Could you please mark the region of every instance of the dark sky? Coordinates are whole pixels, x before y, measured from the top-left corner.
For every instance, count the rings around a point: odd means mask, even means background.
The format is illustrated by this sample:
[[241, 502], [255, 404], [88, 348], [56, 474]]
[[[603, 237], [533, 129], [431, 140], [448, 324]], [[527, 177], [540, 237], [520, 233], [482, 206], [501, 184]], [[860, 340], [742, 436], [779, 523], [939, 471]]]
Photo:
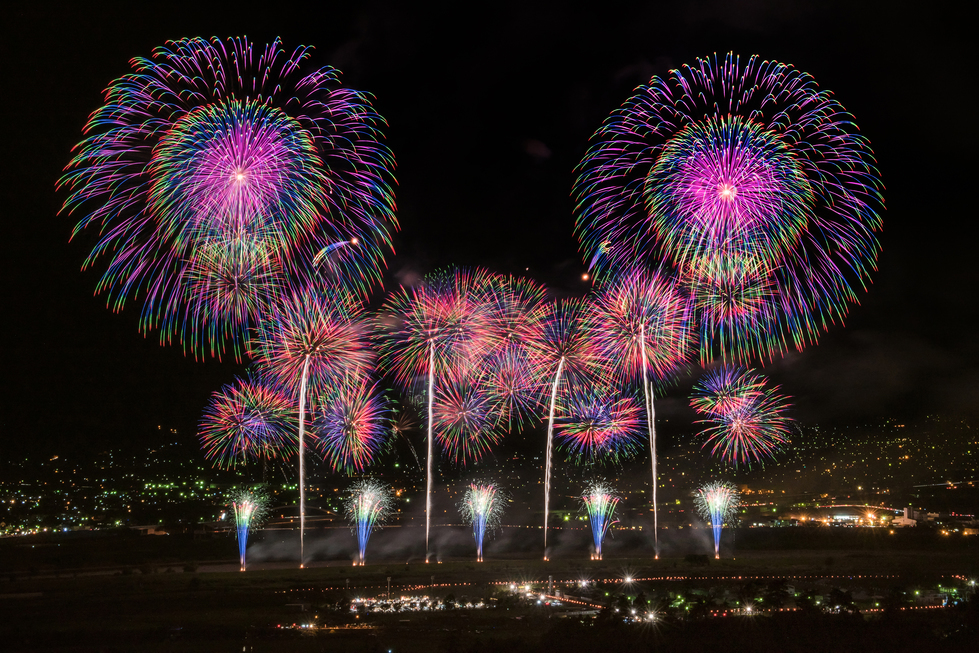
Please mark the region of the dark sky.
[[[59, 4], [29, 3], [3, 14], [0, 66], [3, 72], [2, 205], [3, 233], [3, 382], [0, 445], [8, 451], [92, 447], [129, 440], [160, 424], [191, 433], [208, 395], [240, 370], [234, 364], [187, 359], [178, 346], [164, 347], [137, 332], [135, 306], [114, 315], [93, 292], [97, 273], [79, 271], [86, 243], [67, 241], [74, 221], [56, 213], [63, 198], [53, 188], [88, 114], [100, 104], [103, 88], [128, 70], [128, 59], [178, 37], [246, 35], [260, 43], [281, 35], [287, 47], [314, 45], [316, 62], [341, 68], [346, 85], [373, 93], [398, 163], [397, 201], [402, 228], [390, 272], [425, 272], [449, 263], [487, 266], [502, 272], [524, 271], [557, 288], [580, 292], [582, 264], [571, 231], [571, 174], [595, 128], [638, 85], [698, 56], [731, 50], [793, 64], [836, 93], [873, 145], [886, 188], [880, 269], [843, 328], [833, 328], [817, 346], [769, 365], [768, 372], [796, 402], [795, 416], [806, 423], [866, 423], [888, 415], [912, 420], [931, 413], [972, 416], [979, 412], [979, 346], [976, 339], [976, 208], [965, 196], [975, 192], [976, 110], [974, 53], [966, 48], [968, 23], [943, 3], [787, 2], [595, 3], [582, 13], [560, 3], [455, 4], [445, 11], [415, 10], [410, 4], [314, 3], [319, 9], [264, 2], [261, 11], [222, 2], [214, 11], [130, 2], [113, 9], [80, 9]], [[683, 416], [684, 383], [662, 403], [661, 414]]]

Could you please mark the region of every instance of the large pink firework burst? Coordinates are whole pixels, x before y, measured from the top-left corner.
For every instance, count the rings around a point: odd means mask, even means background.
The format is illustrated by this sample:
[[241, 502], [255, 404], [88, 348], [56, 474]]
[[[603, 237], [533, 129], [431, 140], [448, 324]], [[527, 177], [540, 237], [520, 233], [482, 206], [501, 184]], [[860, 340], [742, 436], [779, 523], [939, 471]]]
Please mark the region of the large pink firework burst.
[[485, 385], [477, 374], [461, 372], [449, 375], [436, 387], [433, 409], [433, 423], [435, 439], [453, 462], [464, 465], [478, 462], [487, 451], [502, 439], [502, 432], [496, 428], [496, 419], [493, 414], [493, 403]]
[[140, 324], [144, 332], [159, 328], [162, 342], [178, 338], [196, 355], [207, 350], [218, 356], [231, 343], [237, 356], [243, 334], [258, 322], [286, 285], [314, 282], [319, 274], [312, 264], [318, 253], [339, 243], [357, 244], [341, 257], [342, 283], [363, 292], [378, 283], [394, 230], [393, 159], [380, 131], [385, 122], [374, 110], [368, 95], [339, 86], [339, 72], [330, 67], [308, 70], [312, 49], [302, 46], [289, 53], [278, 39], [262, 47], [244, 38], [192, 38], [168, 42], [149, 57], [132, 59], [132, 72], [114, 81], [105, 92], [105, 103], [91, 115], [59, 186], [70, 189], [63, 210], [84, 214], [72, 235], [95, 227], [99, 237], [84, 266], [105, 258], [108, 265], [96, 288], [116, 311], [138, 297], [144, 301]]
[[693, 297], [698, 311], [702, 360], [742, 361], [771, 358], [791, 346], [800, 349], [816, 340], [831, 324], [842, 321], [857, 297], [854, 288], [865, 287], [876, 264], [882, 207], [881, 184], [867, 139], [860, 135], [850, 116], [828, 91], [819, 89], [812, 77], [787, 65], [752, 57], [745, 62], [730, 54], [705, 58], [671, 72], [667, 79], [654, 77], [608, 118], [593, 138], [593, 145], [580, 164], [575, 185], [576, 229], [586, 256], [605, 274], [636, 266], [672, 266]]

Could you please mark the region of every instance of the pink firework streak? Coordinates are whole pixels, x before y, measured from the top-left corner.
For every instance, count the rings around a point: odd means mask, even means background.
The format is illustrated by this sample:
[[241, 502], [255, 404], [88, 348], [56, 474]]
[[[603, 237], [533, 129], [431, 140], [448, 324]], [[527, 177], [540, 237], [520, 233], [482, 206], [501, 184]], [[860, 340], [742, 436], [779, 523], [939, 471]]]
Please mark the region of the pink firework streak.
[[655, 384], [669, 379], [689, 359], [692, 343], [691, 328], [692, 304], [675, 282], [659, 275], [636, 268], [621, 273], [604, 286], [598, 294], [593, 318], [596, 323], [594, 330], [599, 336], [604, 357], [621, 363], [612, 372], [628, 385], [640, 380], [644, 400], [650, 447], [655, 557], [659, 556], [657, 491], [658, 487], [654, 395]]
[[608, 369], [600, 355], [599, 350], [588, 320], [590, 305], [583, 300], [558, 300], [546, 306], [542, 314], [540, 332], [530, 344], [533, 362], [551, 379], [545, 459], [544, 546], [547, 560], [547, 536], [555, 411], [559, 394], [563, 387], [564, 395], [573, 387], [585, 387], [591, 383], [603, 379]]

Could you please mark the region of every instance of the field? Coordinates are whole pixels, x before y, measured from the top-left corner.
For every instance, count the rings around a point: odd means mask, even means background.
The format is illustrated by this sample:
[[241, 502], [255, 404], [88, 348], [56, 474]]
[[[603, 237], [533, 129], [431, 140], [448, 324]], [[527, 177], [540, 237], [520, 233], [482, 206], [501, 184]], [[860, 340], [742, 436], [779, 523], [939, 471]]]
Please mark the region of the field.
[[[921, 533], [893, 536], [822, 529], [795, 543], [786, 528], [767, 534], [737, 533], [737, 556], [714, 560], [689, 554], [655, 559], [618, 555], [599, 562], [567, 555], [548, 562], [526, 555], [478, 563], [450, 558], [438, 563], [383, 560], [357, 568], [341, 559], [321, 559], [302, 571], [289, 561], [260, 561], [243, 574], [237, 571], [234, 540], [116, 534], [78, 538], [8, 538], [0, 542], [1, 649], [17, 651], [431, 651], [505, 651], [698, 650], [879, 650], [976, 650], [976, 600], [963, 601], [960, 606], [930, 609], [913, 592], [935, 596], [935, 586], [958, 587], [965, 598], [969, 579], [979, 577], [975, 539], [948, 541]], [[766, 611], [760, 603], [754, 616], [734, 615], [738, 596], [760, 595], [781, 578], [795, 591], [785, 607], [805, 606], [804, 596], [828, 597], [834, 590], [851, 593], [862, 613], [827, 614], [818, 610]], [[392, 595], [426, 595], [434, 604], [450, 601], [459, 608], [379, 614], [350, 610], [352, 598], [387, 596], [389, 577]], [[626, 611], [640, 592], [657, 608], [655, 623], [625, 624], [612, 611], [620, 605]], [[555, 591], [578, 597], [584, 604], [537, 602], [538, 593], [548, 593], [549, 576]], [[888, 603], [899, 589], [906, 597], [899, 605]], [[608, 605], [598, 616], [577, 613]], [[873, 608], [875, 599], [894, 609]], [[780, 548], [765, 548], [766, 537]], [[482, 602], [487, 608], [464, 607]]]

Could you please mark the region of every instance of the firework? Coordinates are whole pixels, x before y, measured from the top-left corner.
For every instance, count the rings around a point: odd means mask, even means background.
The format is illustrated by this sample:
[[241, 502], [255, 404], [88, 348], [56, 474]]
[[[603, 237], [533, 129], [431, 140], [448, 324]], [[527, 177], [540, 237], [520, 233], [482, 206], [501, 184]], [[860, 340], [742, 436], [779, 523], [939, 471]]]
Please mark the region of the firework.
[[486, 333], [490, 353], [479, 363], [493, 403], [493, 411], [497, 416], [497, 425], [509, 429], [516, 425], [519, 429], [527, 422], [537, 419], [545, 383], [539, 366], [533, 364], [531, 343], [541, 337], [545, 292], [544, 287], [530, 280], [512, 276], [494, 275], [486, 290], [488, 308]]
[[709, 425], [702, 433], [707, 437], [703, 447], [712, 446], [712, 454], [718, 455], [726, 462], [734, 466], [759, 462], [773, 455], [788, 442], [790, 419], [783, 414], [789, 406], [785, 397], [777, 394], [778, 387], [768, 388], [764, 377], [758, 373], [735, 367], [722, 367], [709, 373], [694, 386], [691, 405], [697, 412], [706, 417], [698, 422]]
[[390, 422], [389, 411], [377, 385], [364, 380], [347, 377], [326, 390], [319, 396], [310, 429], [315, 443], [335, 472], [360, 473], [374, 461], [390, 432]]
[[600, 376], [604, 370], [587, 319], [588, 304], [583, 300], [559, 300], [544, 307], [541, 319], [541, 327], [534, 340], [530, 342], [532, 358], [539, 369], [545, 372], [547, 377], [553, 379], [551, 383], [545, 461], [544, 546], [546, 559], [550, 485], [552, 463], [553, 437], [556, 403], [563, 380], [566, 393], [567, 388], [586, 385]]
[[354, 297], [335, 289], [328, 300], [310, 289], [298, 291], [280, 303], [273, 317], [263, 322], [252, 346], [252, 353], [264, 376], [277, 385], [286, 389], [291, 397], [298, 396], [298, 445], [300, 508], [300, 566], [304, 563], [305, 490], [305, 424], [308, 402], [320, 396], [329, 396], [330, 389], [350, 378], [365, 378], [371, 363], [372, 353], [364, 328], [360, 321], [362, 307]]
[[347, 502], [346, 512], [357, 534], [359, 549], [358, 558], [354, 565], [364, 565], [366, 545], [374, 527], [383, 523], [393, 510], [394, 496], [390, 489], [378, 482], [371, 479], [365, 479], [355, 483], [350, 489], [350, 496]]
[[246, 553], [249, 530], [261, 523], [267, 513], [269, 502], [268, 494], [263, 487], [258, 487], [233, 490], [230, 496], [230, 500], [233, 510], [237, 532], [240, 558], [240, 571], [246, 571]]
[[243, 38], [193, 38], [168, 42], [149, 57], [132, 59], [132, 72], [114, 81], [105, 92], [105, 102], [90, 117], [59, 186], [70, 190], [62, 210], [83, 214], [72, 235], [89, 228], [99, 229], [100, 238], [85, 262], [85, 268], [105, 257], [108, 265], [97, 286], [116, 311], [138, 295], [144, 296], [140, 327], [145, 332], [159, 328], [162, 343], [176, 337], [196, 355], [207, 349], [219, 356], [231, 341], [237, 355], [240, 336], [259, 321], [284, 287], [313, 280], [313, 257], [332, 243], [357, 243], [340, 262], [344, 283], [364, 291], [380, 281], [385, 252], [391, 248], [391, 235], [397, 228], [392, 190], [394, 161], [379, 129], [385, 124], [365, 94], [339, 87], [339, 72], [329, 66], [309, 71], [310, 47], [287, 52], [278, 39], [263, 47]]
[[621, 273], [603, 286], [596, 299], [596, 306], [593, 316], [603, 355], [608, 360], [620, 361], [618, 367], [609, 371], [625, 383], [641, 381], [650, 446], [655, 557], [659, 556], [657, 491], [658, 487], [654, 395], [654, 384], [669, 379], [688, 358], [691, 346], [691, 303], [674, 282], [657, 274], [650, 274], [638, 267]]
[[695, 299], [700, 320], [702, 359], [742, 360], [770, 358], [791, 346], [799, 349], [816, 341], [829, 325], [842, 320], [857, 298], [854, 288], [866, 286], [880, 250], [876, 235], [881, 230], [882, 188], [868, 141], [858, 133], [851, 117], [828, 91], [820, 90], [811, 76], [783, 64], [752, 57], [744, 64], [730, 53], [723, 58], [711, 57], [671, 72], [668, 80], [655, 77], [609, 117], [593, 138], [593, 145], [579, 166], [573, 194], [576, 202], [576, 231], [586, 256], [606, 273], [646, 264], [653, 258], [674, 268]]
[[211, 460], [220, 468], [229, 468], [249, 459], [288, 457], [295, 449], [291, 436], [297, 426], [290, 400], [275, 387], [249, 378], [223, 387], [220, 391], [213, 394], [205, 410], [199, 429], [199, 434], [206, 457]]
[[609, 528], [618, 521], [613, 519], [615, 509], [620, 499], [615, 490], [603, 483], [594, 483], [587, 488], [585, 493], [582, 497], [583, 504], [588, 515], [592, 531], [595, 549], [592, 559], [602, 560], [602, 544]]
[[468, 374], [472, 364], [487, 352], [486, 334], [487, 312], [486, 292], [492, 277], [487, 271], [452, 268], [426, 278], [422, 284], [412, 289], [405, 289], [389, 298], [382, 309], [379, 326], [380, 364], [405, 391], [412, 392], [419, 377], [426, 377], [427, 419], [426, 502], [426, 561], [429, 553], [433, 472], [434, 381], [437, 374]]
[[474, 371], [468, 374], [458, 372], [449, 374], [435, 390], [433, 408], [433, 423], [435, 439], [454, 462], [461, 464], [476, 463], [491, 446], [498, 443], [502, 435], [495, 427], [495, 422], [492, 412], [492, 402], [480, 377]]
[[719, 559], [719, 546], [722, 526], [726, 520], [730, 520], [735, 514], [739, 501], [739, 495], [732, 484], [724, 482], [713, 482], [705, 485], [698, 489], [695, 499], [696, 510], [704, 520], [711, 523], [713, 532], [715, 553], [715, 558]]
[[636, 449], [642, 433], [642, 410], [635, 398], [624, 396], [616, 397], [607, 391], [594, 390], [586, 393], [577, 393], [563, 404], [564, 415], [556, 420], [555, 426], [557, 442], [564, 446], [577, 458], [592, 461], [600, 460], [604, 458], [615, 460], [630, 456]]
[[491, 532], [499, 523], [503, 508], [501, 494], [497, 485], [492, 483], [484, 484], [471, 483], [467, 489], [460, 507], [463, 518], [472, 525], [477, 548], [477, 558], [478, 562], [483, 562], [483, 543], [488, 528]]

